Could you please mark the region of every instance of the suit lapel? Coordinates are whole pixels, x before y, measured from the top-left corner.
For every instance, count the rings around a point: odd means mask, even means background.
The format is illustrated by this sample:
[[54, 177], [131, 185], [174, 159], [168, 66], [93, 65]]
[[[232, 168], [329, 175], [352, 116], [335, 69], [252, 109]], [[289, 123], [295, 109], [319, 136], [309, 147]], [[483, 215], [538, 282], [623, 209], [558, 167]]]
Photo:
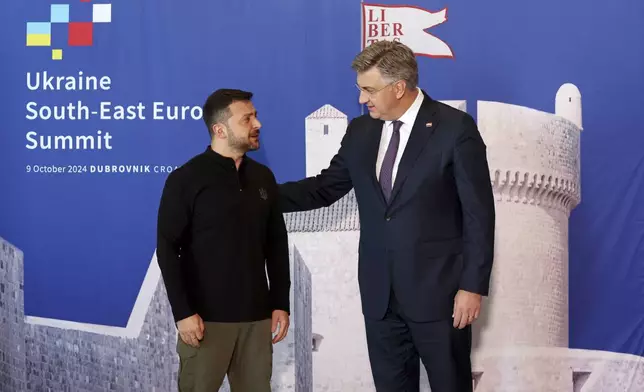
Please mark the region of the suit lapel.
[[367, 131], [366, 154], [366, 159], [368, 174], [377, 196], [383, 205], [383, 207], [386, 203], [379, 183], [376, 174], [376, 164], [384, 121], [374, 120], [370, 122], [369, 128]]
[[428, 140], [438, 125], [438, 118], [435, 114], [436, 108], [431, 98], [426, 93], [423, 102], [417, 116], [398, 168], [390, 202], [389, 205], [392, 205], [400, 191], [405, 181], [411, 172], [416, 161], [427, 144]]

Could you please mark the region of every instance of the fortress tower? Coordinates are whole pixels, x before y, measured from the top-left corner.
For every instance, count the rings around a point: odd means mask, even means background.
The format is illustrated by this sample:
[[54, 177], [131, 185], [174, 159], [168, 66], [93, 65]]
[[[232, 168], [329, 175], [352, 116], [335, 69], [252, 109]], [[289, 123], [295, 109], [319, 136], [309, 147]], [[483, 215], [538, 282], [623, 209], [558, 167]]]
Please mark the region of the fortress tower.
[[571, 210], [580, 202], [580, 143], [579, 92], [573, 85], [564, 85], [557, 95], [557, 109], [573, 117], [574, 122], [569, 119], [528, 108], [493, 102], [478, 102], [478, 124], [489, 151], [488, 157], [496, 201], [497, 223], [495, 262], [492, 277], [489, 312], [479, 343], [485, 347], [528, 345], [542, 347], [551, 346], [568, 347], [568, 221]]
[[581, 94], [578, 88], [574, 85], [570, 83], [566, 83], [561, 86], [556, 94], [555, 105], [555, 113], [556, 115], [567, 119], [578, 127], [580, 130], [583, 129], [582, 124], [582, 113]]
[[321, 170], [328, 166], [332, 158], [339, 149], [342, 139], [345, 134], [348, 122], [346, 115], [328, 103], [306, 117], [305, 122], [306, 132], [305, 136], [306, 142], [306, 176], [313, 176], [319, 174]]
[[[528, 385], [526, 374], [516, 370], [517, 362], [502, 349], [522, 347], [544, 348], [551, 347], [568, 348], [568, 232], [570, 212], [580, 201], [580, 151], [581, 97], [575, 85], [563, 85], [556, 95], [556, 115], [528, 108], [495, 102], [478, 102], [478, 125], [488, 148], [488, 157], [496, 204], [496, 229], [495, 256], [489, 301], [484, 303], [484, 312], [474, 331], [474, 346], [479, 353], [505, 352], [480, 365], [484, 371], [485, 391], [511, 386]], [[533, 366], [532, 373], [552, 384], [538, 386], [544, 390], [567, 390], [573, 378], [550, 377], [549, 372], [561, 370]]]
[[[327, 168], [334, 155], [338, 152], [348, 124], [347, 115], [327, 103], [305, 118], [306, 176], [313, 176], [319, 174], [321, 170]], [[359, 230], [359, 219], [357, 205], [354, 193], [352, 189], [346, 196], [327, 208], [289, 214], [284, 215], [289, 232], [326, 232]]]

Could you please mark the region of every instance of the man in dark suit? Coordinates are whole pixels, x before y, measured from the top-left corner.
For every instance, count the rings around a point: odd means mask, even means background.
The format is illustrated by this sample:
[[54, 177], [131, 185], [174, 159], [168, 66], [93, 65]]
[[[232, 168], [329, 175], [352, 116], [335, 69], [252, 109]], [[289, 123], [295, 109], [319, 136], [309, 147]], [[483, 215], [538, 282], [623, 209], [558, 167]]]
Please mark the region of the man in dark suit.
[[380, 392], [413, 392], [419, 389], [420, 358], [427, 371], [432, 392], [467, 392], [472, 390], [471, 359], [471, 324], [479, 315], [482, 297], [488, 294], [493, 259], [495, 211], [485, 145], [472, 116], [434, 100], [417, 87], [418, 69], [414, 53], [401, 43], [382, 41], [370, 45], [353, 60], [352, 67], [356, 72], [361, 104], [366, 104], [370, 114], [355, 118], [350, 123], [337, 154], [319, 175], [280, 185], [281, 203], [284, 213], [328, 207], [354, 188], [361, 220], [358, 274], [370, 361], [376, 389]]

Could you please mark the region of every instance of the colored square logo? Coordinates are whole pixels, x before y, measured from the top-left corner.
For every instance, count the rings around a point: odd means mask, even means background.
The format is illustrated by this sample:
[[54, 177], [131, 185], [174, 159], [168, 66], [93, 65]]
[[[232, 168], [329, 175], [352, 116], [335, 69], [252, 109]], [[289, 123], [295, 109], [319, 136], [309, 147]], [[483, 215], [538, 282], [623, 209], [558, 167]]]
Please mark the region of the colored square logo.
[[85, 5], [81, 6], [59, 3], [66, 0], [52, 0], [55, 4], [49, 4], [49, 20], [45, 22], [26, 22], [26, 46], [37, 47], [50, 47], [52, 60], [63, 60], [63, 51], [66, 46], [72, 47], [84, 47], [93, 46], [94, 23], [112, 23], [112, 4], [102, 3], [98, 4], [89, 0], [80, 0], [81, 3], [88, 3], [92, 6]]
[[51, 35], [35, 34], [28, 34], [27, 37], [27, 41], [26, 45], [29, 46], [50, 46], [51, 44]]
[[93, 22], [70, 22], [68, 25], [68, 46], [91, 46], [93, 42]]
[[69, 23], [69, 4], [51, 4], [51, 14], [50, 19], [51, 23]]
[[41, 34], [50, 35], [51, 33], [51, 24], [48, 22], [27, 22], [27, 33], [28, 35], [37, 34]]
[[92, 19], [94, 23], [111, 23], [111, 4], [93, 4], [93, 12]]
[[27, 29], [26, 46], [51, 46], [51, 24], [47, 22], [27, 22]]

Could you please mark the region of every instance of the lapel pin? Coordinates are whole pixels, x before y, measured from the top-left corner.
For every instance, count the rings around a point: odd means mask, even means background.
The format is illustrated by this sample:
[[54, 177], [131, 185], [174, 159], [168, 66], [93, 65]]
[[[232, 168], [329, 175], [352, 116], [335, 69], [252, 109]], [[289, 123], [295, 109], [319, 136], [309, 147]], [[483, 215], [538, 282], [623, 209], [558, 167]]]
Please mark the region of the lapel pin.
[[427, 123], [426, 122], [426, 127], [432, 127], [433, 123], [431, 122]]

